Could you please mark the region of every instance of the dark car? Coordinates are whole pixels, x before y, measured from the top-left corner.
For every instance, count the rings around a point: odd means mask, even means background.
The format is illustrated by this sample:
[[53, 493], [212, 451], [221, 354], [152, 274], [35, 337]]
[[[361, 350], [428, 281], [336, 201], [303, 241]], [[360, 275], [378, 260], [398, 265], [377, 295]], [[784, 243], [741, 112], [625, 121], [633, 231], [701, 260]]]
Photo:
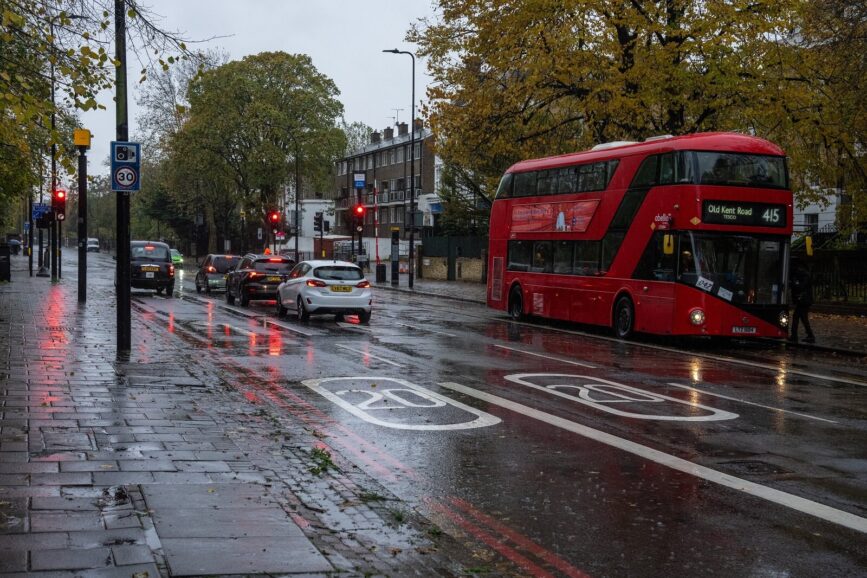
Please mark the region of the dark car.
[[226, 274], [238, 265], [241, 258], [239, 255], [213, 254], [208, 254], [200, 264], [195, 279], [195, 283], [196, 291], [209, 293], [213, 290], [225, 290], [226, 286]]
[[131, 241], [130, 246], [130, 275], [132, 288], [153, 289], [159, 294], [165, 290], [168, 297], [172, 296], [175, 284], [175, 270], [168, 245], [160, 242], [144, 241]]
[[242, 258], [237, 267], [226, 275], [226, 299], [229, 304], [234, 304], [236, 298], [245, 307], [251, 300], [272, 300], [276, 298], [277, 287], [294, 266], [296, 261], [285, 256], [257, 254], [248, 254]]

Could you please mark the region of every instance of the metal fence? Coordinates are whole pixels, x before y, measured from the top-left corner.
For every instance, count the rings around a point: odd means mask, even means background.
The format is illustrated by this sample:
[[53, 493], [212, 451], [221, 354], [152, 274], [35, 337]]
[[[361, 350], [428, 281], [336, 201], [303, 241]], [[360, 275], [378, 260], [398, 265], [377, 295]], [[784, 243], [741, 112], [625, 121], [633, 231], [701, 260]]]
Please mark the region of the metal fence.
[[853, 250], [823, 250], [815, 251], [813, 257], [803, 257], [811, 270], [814, 297], [815, 301], [824, 302], [830, 301], [838, 302], [867, 303], [867, 250], [861, 249]]
[[469, 258], [481, 258], [482, 252], [487, 250], [489, 240], [485, 237], [468, 237], [448, 236], [446, 237], [425, 237], [423, 243], [423, 255], [429, 257], [450, 257], [450, 251], [457, 256]]

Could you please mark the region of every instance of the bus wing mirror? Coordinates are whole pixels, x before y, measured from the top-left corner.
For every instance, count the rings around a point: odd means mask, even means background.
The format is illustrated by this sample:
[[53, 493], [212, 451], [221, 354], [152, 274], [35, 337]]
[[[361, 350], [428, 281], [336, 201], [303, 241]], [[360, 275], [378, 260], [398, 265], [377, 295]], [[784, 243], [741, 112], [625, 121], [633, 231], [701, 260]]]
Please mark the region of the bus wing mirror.
[[670, 234], [665, 234], [663, 237], [663, 251], [665, 255], [672, 255], [674, 252], [674, 236]]
[[808, 234], [805, 238], [805, 247], [807, 256], [813, 256], [813, 247], [812, 236]]

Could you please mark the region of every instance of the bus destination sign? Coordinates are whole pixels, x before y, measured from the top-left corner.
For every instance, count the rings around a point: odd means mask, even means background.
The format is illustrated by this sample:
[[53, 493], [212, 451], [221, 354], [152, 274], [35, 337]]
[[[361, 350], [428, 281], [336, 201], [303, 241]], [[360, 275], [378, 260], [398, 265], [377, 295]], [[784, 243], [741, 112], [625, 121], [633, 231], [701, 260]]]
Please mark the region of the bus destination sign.
[[787, 222], [786, 205], [731, 201], [713, 201], [705, 200], [703, 204], [702, 221], [707, 224], [718, 224], [744, 226], [779, 227], [785, 227]]

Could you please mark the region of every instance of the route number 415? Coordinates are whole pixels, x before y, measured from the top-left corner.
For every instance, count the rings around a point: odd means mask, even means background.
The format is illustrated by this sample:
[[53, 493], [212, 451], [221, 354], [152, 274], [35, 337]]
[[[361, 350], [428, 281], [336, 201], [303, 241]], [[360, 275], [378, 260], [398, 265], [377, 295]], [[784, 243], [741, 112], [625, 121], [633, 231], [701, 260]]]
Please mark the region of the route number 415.
[[779, 223], [780, 219], [780, 208], [768, 208], [763, 212], [762, 216], [762, 220], [767, 223]]

